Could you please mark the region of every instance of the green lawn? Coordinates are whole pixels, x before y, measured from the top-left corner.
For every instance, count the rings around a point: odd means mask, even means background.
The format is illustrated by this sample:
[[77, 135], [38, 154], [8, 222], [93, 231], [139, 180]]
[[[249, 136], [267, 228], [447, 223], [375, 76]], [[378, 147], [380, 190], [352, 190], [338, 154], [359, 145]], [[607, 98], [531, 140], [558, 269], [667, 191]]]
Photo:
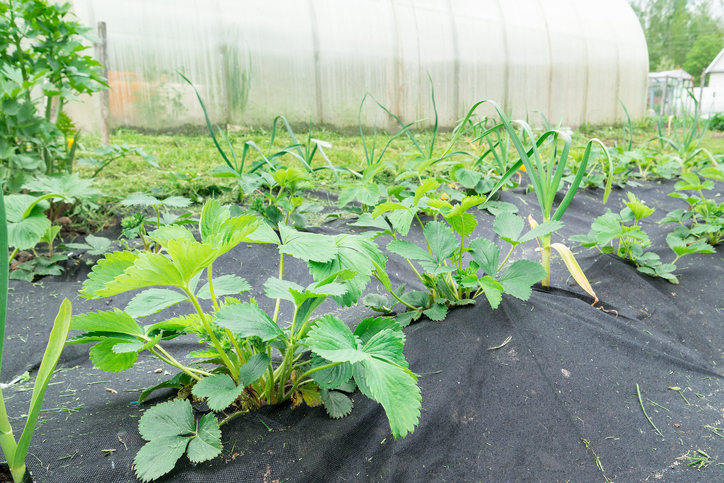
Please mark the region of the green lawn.
[[[140, 147], [157, 158], [161, 168], [154, 168], [136, 156], [116, 161], [97, 175], [97, 186], [104, 194], [107, 202], [119, 201], [132, 192], [145, 191], [158, 197], [177, 195], [190, 197], [197, 203], [212, 197], [228, 202], [238, 201], [238, 192], [232, 179], [211, 176], [209, 172], [225, 163], [218, 152], [208, 131], [200, 130], [198, 134], [142, 134], [131, 129], [123, 128], [116, 131], [111, 138], [112, 143]], [[360, 172], [367, 166], [362, 137], [321, 129], [313, 129], [311, 137], [330, 143], [333, 147], [323, 148], [331, 163]], [[253, 141], [266, 153], [276, 152], [293, 143], [287, 134], [278, 134], [271, 149], [269, 143], [271, 132], [261, 129], [227, 133], [239, 157], [245, 141]], [[621, 143], [622, 126], [605, 126], [573, 132], [573, 146], [583, 146], [589, 138], [598, 137], [609, 147]], [[410, 154], [410, 140], [401, 135], [392, 142], [383, 159], [394, 165], [403, 164]], [[634, 146], [649, 142], [653, 150], [660, 148], [656, 140], [657, 131], [653, 122], [641, 122], [634, 125]], [[710, 131], [701, 145], [716, 155], [724, 153], [724, 133]], [[330, 170], [321, 170], [314, 175], [313, 183], [315, 189], [335, 190], [335, 181]], [[99, 145], [98, 137], [86, 136], [81, 139], [81, 157], [85, 156], [82, 149], [89, 150]], [[450, 140], [451, 133], [438, 133], [435, 153], [442, 152]], [[455, 145], [456, 149], [480, 153], [481, 146], [472, 146], [468, 139], [462, 139]], [[389, 140], [389, 135], [377, 134], [376, 158]], [[302, 167], [292, 156], [285, 155], [283, 164]], [[325, 162], [318, 152], [312, 163], [313, 167], [324, 166]], [[431, 133], [415, 133], [421, 142], [429, 143]], [[80, 176], [89, 176], [93, 172], [88, 168], [79, 167]], [[305, 130], [296, 133], [298, 139], [303, 142], [308, 138]], [[250, 154], [246, 167], [259, 157]], [[372, 134], [364, 138], [371, 148]], [[389, 169], [390, 182], [394, 177], [394, 169]], [[350, 175], [341, 175], [342, 180]]]

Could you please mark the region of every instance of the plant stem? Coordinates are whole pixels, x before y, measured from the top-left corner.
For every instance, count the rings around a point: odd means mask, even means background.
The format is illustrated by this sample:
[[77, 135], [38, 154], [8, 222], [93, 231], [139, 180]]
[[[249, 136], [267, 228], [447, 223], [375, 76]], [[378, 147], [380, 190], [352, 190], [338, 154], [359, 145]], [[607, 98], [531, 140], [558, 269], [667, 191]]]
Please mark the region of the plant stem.
[[550, 246], [551, 240], [550, 234], [545, 236], [541, 237], [542, 249], [542, 264], [546, 272], [546, 276], [542, 282], [542, 286], [546, 288], [550, 288], [550, 272], [551, 250]]
[[160, 359], [168, 364], [181, 370], [197, 381], [200, 381], [202, 378], [193, 373], [198, 372], [203, 375], [208, 376], [212, 374], [204, 372], [206, 371], [193, 370], [184, 366], [180, 363], [164, 349], [157, 344], [156, 346], [149, 349], [154, 355]]
[[[517, 245], [512, 245], [511, 248], [503, 261], [499, 266], [497, 269], [496, 273], [500, 271], [507, 262], [513, 251]], [[494, 276], [496, 274], [489, 274], [490, 276]]]
[[[273, 321], [276, 323], [278, 319], [279, 311], [280, 310], [281, 298], [277, 298], [275, 308], [273, 316]], [[283, 279], [283, 275], [284, 265], [285, 254], [283, 252], [280, 257], [279, 274], [278, 278], [281, 280]]]
[[295, 327], [298, 308], [296, 303], [290, 329], [289, 344], [284, 355], [283, 361], [280, 367], [281, 369], [281, 376], [279, 379], [279, 397], [282, 401], [284, 397], [284, 386], [287, 380], [291, 375], [293, 363], [294, 352], [296, 348], [296, 344], [294, 343], [295, 337]]
[[215, 348], [229, 370], [231, 375], [235, 382], [238, 382], [238, 371], [225, 352], [213, 331], [195, 296], [186, 286], [182, 288], [192, 302], [200, 317], [201, 321]]
[[327, 369], [343, 364], [343, 362], [334, 362], [332, 363], [326, 364], [322, 366], [319, 366], [309, 370], [302, 375], [292, 387], [289, 392], [284, 395], [285, 398], [294, 393], [299, 385], [303, 380], [305, 385], [308, 381], [304, 381], [304, 379], [313, 373], [320, 370]]
[[[17, 446], [17, 443], [14, 437], [13, 431], [8, 418], [4, 401], [4, 397], [2, 393], [2, 389], [0, 387], [0, 446], [2, 449], [4, 455], [9, 464], [15, 459], [15, 454]], [[13, 472], [13, 481], [20, 481], [15, 479], [15, 475]], [[22, 479], [22, 473], [19, 478]]]
[[213, 263], [209, 265], [207, 273], [208, 273], [208, 281], [211, 299], [213, 303], [214, 307], [214, 309], [217, 313], [219, 311], [219, 307], [215, 294], [213, 286], [212, 271], [212, 269]]

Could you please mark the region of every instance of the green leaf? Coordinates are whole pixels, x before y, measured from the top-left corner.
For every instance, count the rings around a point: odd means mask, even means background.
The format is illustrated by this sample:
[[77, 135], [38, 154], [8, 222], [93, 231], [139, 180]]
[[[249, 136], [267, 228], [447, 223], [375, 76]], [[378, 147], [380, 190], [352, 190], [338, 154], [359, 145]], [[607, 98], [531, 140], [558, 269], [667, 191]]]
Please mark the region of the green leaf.
[[289, 289], [296, 305], [299, 306], [306, 300], [312, 298], [335, 296], [339, 297], [345, 294], [348, 288], [344, 285], [339, 283], [329, 283], [319, 286], [313, 283], [306, 290], [300, 291]]
[[445, 217], [448, 222], [455, 232], [462, 236], [469, 236], [477, 225], [477, 218], [469, 213], [463, 213], [453, 216]]
[[355, 200], [360, 202], [362, 205], [372, 206], [376, 205], [380, 197], [380, 191], [378, 186], [372, 182], [360, 185], [354, 185], [348, 186], [342, 189], [339, 194], [338, 199], [339, 206], [343, 207]]
[[435, 262], [435, 258], [424, 249], [418, 246], [413, 243], [401, 240], [395, 240], [388, 243], [387, 248], [389, 251], [410, 260], [423, 260], [433, 262]]
[[16, 248], [20, 250], [26, 250], [33, 249], [41, 240], [46, 231], [51, 227], [51, 223], [44, 214], [29, 216], [16, 223], [9, 223], [7, 227], [8, 233], [8, 246]]
[[375, 400], [382, 404], [388, 417], [392, 433], [394, 438], [403, 437], [414, 430], [419, 421], [421, 405], [421, 399], [420, 390], [416, 383], [417, 377], [408, 370], [375, 358], [371, 358], [361, 362], [365, 369], [365, 379], [370, 392]]
[[441, 321], [445, 319], [448, 310], [446, 305], [442, 304], [436, 304], [438, 303], [432, 305], [429, 309], [423, 311], [424, 315], [426, 315], [430, 320], [435, 321]]
[[[229, 295], [236, 295], [251, 290], [251, 287], [248, 282], [244, 279], [235, 275], [226, 275], [212, 279], [213, 280], [214, 293], [217, 298]], [[210, 300], [211, 298], [210, 290], [208, 282], [199, 289], [196, 295], [199, 299]]]
[[261, 223], [254, 232], [251, 233], [248, 237], [251, 242], [268, 243], [278, 245], [282, 244], [279, 237], [275, 231], [266, 223]]
[[190, 242], [196, 242], [194, 235], [186, 228], [180, 225], [174, 225], [169, 225], [163, 226], [149, 233], [150, 238], [163, 247], [168, 247], [168, 245], [171, 240], [182, 239], [188, 240]]
[[[347, 326], [337, 318], [329, 315], [323, 317], [311, 331], [307, 340], [309, 348], [320, 356], [333, 362], [349, 362], [354, 364], [355, 380], [363, 393], [371, 396], [383, 405], [388, 416], [394, 438], [404, 435], [413, 430], [419, 419], [421, 404], [420, 391], [416, 384], [416, 376], [408, 370], [400, 365], [398, 361], [404, 361], [402, 350], [404, 337], [400, 332], [387, 329], [375, 334], [362, 349], [358, 348], [357, 341]], [[360, 361], [364, 369], [360, 370], [359, 365]]]
[[519, 238], [525, 225], [524, 219], [512, 213], [505, 212], [496, 216], [494, 223], [494, 231], [504, 240], [509, 243], [516, 245], [520, 243]]
[[381, 359], [403, 368], [407, 368], [408, 364], [403, 355], [405, 336], [401, 329], [394, 327], [393, 328], [385, 329], [377, 332], [363, 345], [361, 350], [377, 359]]
[[287, 300], [294, 303], [294, 298], [289, 290], [295, 290], [299, 292], [304, 291], [303, 287], [296, 283], [291, 281], [271, 277], [264, 283], [264, 287], [266, 296], [272, 299], [280, 299]]
[[167, 249], [172, 258], [174, 265], [186, 284], [200, 271], [212, 264], [219, 255], [218, 250], [208, 245], [181, 238], [168, 241]]
[[42, 215], [50, 207], [46, 199], [50, 196], [39, 197], [23, 194], [18, 194], [14, 195], [9, 195], [5, 197], [5, 202], [6, 218], [9, 223], [17, 223], [30, 216]]
[[326, 411], [330, 418], [339, 419], [344, 417], [350, 414], [353, 408], [353, 403], [347, 396], [337, 391], [333, 391], [323, 390], [321, 393], [322, 400]]
[[176, 374], [173, 378], [167, 381], [162, 382], [154, 386], [147, 388], [142, 391], [138, 401], [139, 404], [143, 402], [147, 399], [150, 394], [156, 390], [164, 388], [171, 388], [180, 389], [185, 386], [191, 383], [192, 379], [188, 374], [181, 372]]
[[152, 440], [145, 444], [139, 451], [134, 459], [134, 464], [138, 478], [145, 482], [153, 481], [172, 470], [178, 460], [184, 453], [189, 442], [189, 438], [181, 436], [175, 435], [160, 437]]
[[134, 296], [126, 307], [125, 312], [129, 315], [134, 318], [149, 316], [178, 303], [184, 301], [189, 301], [188, 297], [184, 294], [173, 290], [163, 289], [148, 289]]
[[[400, 210], [395, 210], [387, 214], [388, 218], [395, 230], [405, 237], [409, 232], [413, 220], [417, 211], [417, 207], [407, 207], [406, 209]], [[406, 205], [411, 205], [412, 200], [409, 198], [402, 202]]]
[[222, 224], [228, 219], [230, 215], [228, 207], [222, 207], [217, 200], [210, 200], [205, 203], [202, 211], [199, 223], [199, 229], [201, 236], [204, 241], [210, 236], [219, 232]]
[[120, 202], [125, 206], [148, 206], [161, 205], [161, 201], [156, 198], [152, 196], [141, 193], [133, 193]]
[[258, 353], [249, 358], [245, 364], [240, 368], [239, 375], [239, 385], [245, 387], [257, 381], [265, 372], [271, 363], [271, 360], [267, 354], [263, 353]]
[[702, 176], [720, 181], [724, 181], [724, 170], [721, 165], [717, 167], [707, 167], [702, 169], [699, 173]]
[[517, 206], [511, 203], [499, 201], [488, 200], [488, 201], [478, 209], [487, 209], [492, 215], [497, 216], [502, 213], [507, 212], [513, 213], [517, 213], [519, 210]]
[[532, 285], [543, 280], [546, 276], [546, 271], [540, 264], [526, 260], [518, 260], [509, 266], [499, 278], [499, 282], [505, 290], [505, 292], [522, 300], [526, 300], [530, 297]]
[[145, 252], [140, 254], [131, 267], [128, 267], [122, 274], [117, 276], [114, 280], [106, 283], [104, 288], [95, 290], [95, 297], [104, 297], [114, 295], [135, 289], [161, 285], [171, 286], [183, 288], [186, 282], [183, 276], [176, 267], [173, 262], [163, 255]]
[[136, 337], [115, 332], [87, 332], [66, 341], [66, 345], [81, 344], [105, 341], [111, 339], [122, 339], [127, 342], [139, 341]]
[[450, 171], [451, 178], [457, 181], [466, 189], [471, 189], [476, 186], [483, 176], [479, 171], [465, 168], [463, 164], [460, 164], [453, 167]]
[[713, 247], [703, 242], [699, 242], [687, 246], [687, 245], [670, 244], [670, 247], [679, 257], [690, 254], [705, 253], [715, 253], [716, 251]]
[[348, 290], [342, 297], [334, 297], [337, 303], [343, 306], [349, 306], [356, 303], [370, 280], [370, 276], [375, 268], [375, 264], [381, 268], [385, 266], [386, 260], [376, 243], [368, 238], [356, 235], [337, 235], [332, 239], [336, 245], [336, 254], [331, 261], [325, 263], [309, 262], [309, 269], [315, 281], [320, 281], [344, 270], [352, 270], [358, 274], [354, 277], [345, 281]]
[[411, 322], [419, 320], [422, 315], [422, 310], [410, 310], [402, 313], [397, 316], [396, 320], [403, 328], [408, 326]]
[[116, 308], [112, 311], [90, 313], [73, 316], [71, 321], [70, 330], [118, 333], [127, 334], [133, 336], [144, 336], [143, 330], [128, 313], [119, 310]]
[[221, 431], [217, 420], [214, 414], [210, 413], [203, 416], [200, 420], [197, 427], [196, 436], [190, 440], [187, 451], [187, 456], [192, 463], [198, 463], [212, 459], [219, 455], [223, 449], [221, 439]]
[[439, 265], [446, 259], [451, 257], [458, 248], [459, 243], [448, 226], [441, 222], [432, 221], [427, 224], [423, 231], [425, 237]]
[[387, 329], [401, 332], [401, 327], [394, 319], [387, 317], [369, 317], [362, 320], [357, 326], [354, 331], [354, 336], [358, 338], [361, 344], [364, 345], [376, 334]]
[[218, 228], [214, 225], [206, 228], [215, 231], [209, 232], [206, 236], [202, 238], [204, 242], [217, 250], [217, 257], [227, 252], [240, 243], [246, 241], [252, 241], [251, 237], [262, 223], [259, 219], [252, 215], [244, 215], [226, 219]]
[[319, 356], [332, 362], [347, 362], [354, 363], [363, 360], [368, 357], [362, 351], [358, 350], [355, 338], [351, 330], [342, 321], [335, 317], [330, 315], [326, 315], [321, 318], [310, 332], [307, 342], [310, 349]]
[[378, 228], [378, 229], [383, 231], [390, 230], [390, 226], [385, 219], [381, 217], [375, 218], [369, 213], [362, 213], [359, 217], [357, 221], [349, 224], [350, 226]]
[[72, 314], [72, 304], [66, 297], [62, 302], [52, 328], [46, 349], [40, 364], [34, 385], [26, 423], [15, 450], [15, 460], [11, 461], [12, 467], [21, 467], [24, 463], [39, 416], [46, 391], [51, 379], [67, 338]]
[[440, 183], [434, 178], [426, 178], [424, 182], [415, 190], [415, 194], [413, 202], [414, 207], [418, 205], [422, 197], [430, 191], [436, 190]]
[[463, 236], [469, 236], [477, 225], [477, 219], [472, 215], [466, 212], [467, 210], [484, 202], [485, 198], [478, 196], [466, 196], [459, 204], [455, 206], [447, 213], [443, 212], [443, 215], [447, 221], [453, 228], [455, 232]]
[[[332, 367], [312, 372], [311, 376], [320, 388], [327, 389], [334, 389], [345, 383], [351, 379], [353, 371], [351, 363], [343, 363]], [[312, 354], [311, 359], [310, 369], [313, 369], [330, 363], [331, 362], [315, 354]]]
[[162, 200], [162, 204], [169, 207], [174, 208], [184, 208], [190, 206], [192, 202], [192, 200], [188, 198], [180, 196], [172, 196]]
[[645, 218], [651, 215], [656, 210], [647, 206], [638, 198], [634, 194], [629, 192], [627, 194], [629, 201], [626, 205], [632, 212], [636, 220], [640, 220]]
[[563, 223], [559, 221], [549, 221], [551, 222], [546, 222], [539, 225], [529, 231], [519, 239], [520, 243], [525, 243], [536, 238], [545, 236], [550, 234], [554, 232], [563, 227]]
[[176, 399], [165, 403], [159, 404], [147, 410], [141, 418], [139, 422], [139, 432], [144, 439], [148, 441], [158, 438], [168, 436], [182, 435], [194, 432], [195, 428], [193, 413], [191, 405], [187, 400]]
[[226, 328], [237, 334], [242, 338], [246, 338], [254, 336], [261, 338], [263, 342], [268, 342], [284, 335], [279, 327], [264, 311], [254, 304], [248, 303], [242, 303], [224, 307], [217, 314], [217, 322], [221, 327]]
[[115, 353], [113, 349], [116, 344], [124, 344], [128, 341], [124, 339], [109, 339], [94, 346], [90, 349], [90, 359], [94, 366], [106, 372], [110, 372], [114, 373], [123, 371], [133, 367], [138, 357], [138, 352], [131, 352]]
[[156, 345], [160, 341], [162, 337], [161, 332], [149, 340], [145, 341], [136, 340], [123, 343], [118, 343], [112, 348], [113, 352], [117, 354], [135, 352], [140, 352], [148, 349]]
[[390, 299], [385, 295], [377, 293], [369, 293], [364, 296], [362, 300], [362, 304], [366, 307], [379, 312], [387, 313], [391, 313]]
[[334, 258], [337, 253], [337, 247], [332, 237], [319, 234], [301, 232], [280, 223], [279, 228], [282, 239], [282, 245], [279, 246], [279, 252], [289, 254], [306, 262], [310, 261], [323, 263], [328, 262]]
[[372, 217], [376, 219], [382, 215], [385, 214], [396, 211], [405, 211], [410, 207], [399, 203], [391, 202], [384, 202], [374, 208], [372, 212]]
[[493, 276], [497, 274], [500, 257], [499, 249], [497, 245], [491, 241], [483, 238], [478, 238], [470, 242], [468, 247], [472, 249], [472, 255], [475, 261], [486, 274]]
[[478, 279], [478, 283], [487, 299], [492, 309], [497, 309], [502, 300], [502, 296], [504, 289], [500, 283], [491, 276], [485, 276]]
[[193, 395], [200, 398], [206, 398], [209, 408], [215, 411], [222, 411], [232, 404], [241, 394], [246, 386], [240, 385], [237, 386], [232, 378], [226, 374], [214, 374], [203, 379], [195, 384], [192, 390]]
[[99, 260], [97, 264], [93, 266], [92, 271], [83, 285], [83, 288], [80, 293], [84, 297], [90, 299], [103, 298], [95, 292], [99, 290], [104, 289], [106, 284], [115, 280], [116, 277], [124, 273], [126, 269], [133, 266], [134, 262], [138, 259], [138, 255], [128, 252], [115, 252], [111, 254], [106, 254], [104, 259]]

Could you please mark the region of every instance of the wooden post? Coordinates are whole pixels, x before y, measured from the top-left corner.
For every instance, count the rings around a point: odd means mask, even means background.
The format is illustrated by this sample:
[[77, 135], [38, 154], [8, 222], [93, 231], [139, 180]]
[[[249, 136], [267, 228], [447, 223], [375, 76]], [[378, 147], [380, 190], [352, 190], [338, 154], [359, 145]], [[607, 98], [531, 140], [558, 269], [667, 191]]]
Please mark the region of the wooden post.
[[668, 83], [668, 76], [664, 77], [665, 83], [663, 89], [662, 98], [662, 102], [660, 110], [660, 116], [663, 117], [665, 116], [665, 110], [667, 93]]
[[[703, 68], [700, 81], [700, 95], [699, 102], [697, 106], [700, 110], [699, 112], [703, 113], [703, 89], [705, 85], [706, 73], [706, 68]], [[697, 118], [698, 120], [698, 115]]]
[[[100, 98], [100, 115], [101, 119], [100, 128], [101, 142], [107, 145], [110, 144], [110, 110], [109, 89], [104, 89], [99, 92]], [[98, 60], [102, 65], [102, 70], [101, 75], [108, 81], [108, 64], [107, 47], [106, 22], [98, 22], [98, 34], [102, 42], [95, 45]]]

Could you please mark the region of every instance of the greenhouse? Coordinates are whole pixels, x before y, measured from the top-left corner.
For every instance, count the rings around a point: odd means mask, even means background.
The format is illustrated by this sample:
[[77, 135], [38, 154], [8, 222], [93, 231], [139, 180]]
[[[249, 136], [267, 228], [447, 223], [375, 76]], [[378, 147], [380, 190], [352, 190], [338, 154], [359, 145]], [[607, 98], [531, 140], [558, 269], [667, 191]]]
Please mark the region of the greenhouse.
[[[318, 1], [307, 2], [199, 1], [170, 2], [74, 0], [74, 10], [84, 25], [106, 22], [112, 125], [158, 129], [189, 124], [203, 125], [204, 118], [192, 89], [175, 72], [179, 71], [195, 83], [206, 103], [214, 123], [238, 125], [265, 125], [279, 114], [295, 123], [355, 128], [361, 99], [368, 92], [406, 122], [428, 119], [431, 108], [431, 81], [434, 85], [440, 125], [452, 129], [474, 102], [492, 98], [515, 118], [525, 118], [527, 111], [539, 111], [551, 122], [576, 128], [584, 124], [620, 123], [626, 118], [618, 99], [635, 119], [643, 116], [646, 102], [647, 62], [646, 42], [635, 15], [625, 0], [584, 2], [573, 0], [488, 0], [481, 2], [450, 2], [439, 0], [381, 2], [368, 0], [352, 2]], [[364, 126], [395, 127], [373, 111], [364, 113]], [[83, 117], [84, 129], [93, 128], [95, 107], [89, 106]]]
[[[37, 0], [0, 2], [0, 175], [0, 249], [7, 253], [0, 266], [0, 450], [0, 482], [419, 482], [720, 481], [724, 476], [724, 302], [721, 297], [724, 268], [724, 121], [706, 116], [689, 84], [652, 91], [649, 60], [656, 52], [648, 10], [623, 0], [393, 1], [156, 2], [79, 0], [63, 5]], [[694, 11], [686, 26], [701, 28]]]

